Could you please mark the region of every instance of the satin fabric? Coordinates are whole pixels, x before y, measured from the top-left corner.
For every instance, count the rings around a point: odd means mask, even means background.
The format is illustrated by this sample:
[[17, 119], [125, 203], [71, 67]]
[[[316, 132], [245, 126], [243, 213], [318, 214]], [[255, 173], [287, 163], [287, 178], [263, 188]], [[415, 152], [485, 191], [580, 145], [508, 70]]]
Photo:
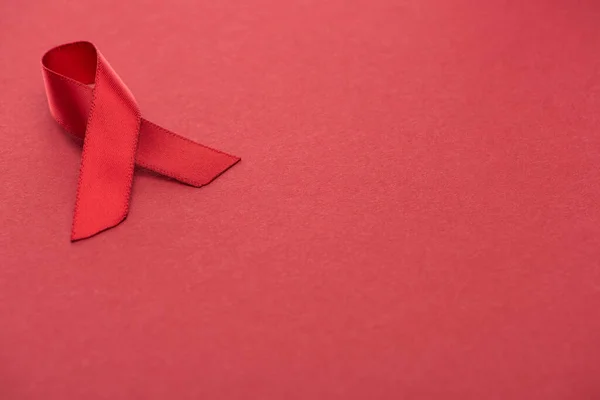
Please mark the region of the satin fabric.
[[117, 225], [125, 219], [128, 213], [135, 165], [143, 167], [165, 176], [196, 187], [206, 185], [240, 160], [240, 158], [202, 145], [163, 128], [143, 118], [133, 95], [95, 46], [88, 42], [75, 42], [56, 47], [48, 51], [42, 58], [43, 75], [49, 107], [54, 118], [64, 129], [83, 140], [83, 151], [74, 212], [71, 241], [84, 239]]

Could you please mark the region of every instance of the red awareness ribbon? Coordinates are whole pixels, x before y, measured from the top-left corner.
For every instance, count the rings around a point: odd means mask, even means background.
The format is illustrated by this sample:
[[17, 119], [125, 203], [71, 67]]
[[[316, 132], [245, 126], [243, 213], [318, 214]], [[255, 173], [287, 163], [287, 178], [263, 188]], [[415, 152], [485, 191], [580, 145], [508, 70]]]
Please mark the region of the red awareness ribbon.
[[141, 117], [139, 108], [132, 94], [95, 46], [88, 42], [77, 42], [56, 47], [48, 51], [42, 58], [43, 75], [50, 111], [57, 122], [67, 131], [84, 140], [71, 237], [72, 241], [84, 239], [117, 225], [125, 219], [128, 213], [134, 170], [136, 165], [195, 187], [205, 186], [241, 159], [200, 144], [165, 129]]

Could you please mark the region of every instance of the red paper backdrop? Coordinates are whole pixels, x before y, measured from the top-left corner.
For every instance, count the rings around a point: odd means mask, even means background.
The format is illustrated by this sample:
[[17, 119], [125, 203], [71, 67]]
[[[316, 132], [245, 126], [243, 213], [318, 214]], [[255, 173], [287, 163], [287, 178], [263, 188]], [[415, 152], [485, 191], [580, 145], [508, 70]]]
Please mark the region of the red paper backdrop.
[[[600, 12], [597, 1], [344, 0], [158, 1], [128, 0], [61, 1], [1, 0], [0, 19], [0, 399], [45, 399], [591, 399], [600, 396]], [[55, 44], [84, 39], [94, 42], [133, 91], [145, 117], [194, 140], [241, 156], [243, 161], [207, 187], [196, 189], [141, 172], [136, 173], [129, 217], [123, 224], [92, 239], [72, 244], [69, 237], [81, 149], [61, 131], [48, 113], [40, 69], [40, 55]]]

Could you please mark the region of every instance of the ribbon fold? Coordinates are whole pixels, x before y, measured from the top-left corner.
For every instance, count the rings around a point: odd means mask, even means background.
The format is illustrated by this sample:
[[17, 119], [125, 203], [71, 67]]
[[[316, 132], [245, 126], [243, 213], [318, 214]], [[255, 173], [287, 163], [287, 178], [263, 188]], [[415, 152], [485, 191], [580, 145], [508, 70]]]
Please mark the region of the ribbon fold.
[[202, 145], [165, 129], [143, 118], [132, 94], [95, 46], [88, 42], [75, 42], [56, 47], [48, 51], [42, 58], [43, 75], [49, 107], [54, 118], [66, 131], [84, 140], [71, 237], [72, 241], [84, 239], [117, 225], [125, 219], [128, 213], [134, 170], [136, 165], [195, 187], [206, 185], [239, 161], [238, 157]]

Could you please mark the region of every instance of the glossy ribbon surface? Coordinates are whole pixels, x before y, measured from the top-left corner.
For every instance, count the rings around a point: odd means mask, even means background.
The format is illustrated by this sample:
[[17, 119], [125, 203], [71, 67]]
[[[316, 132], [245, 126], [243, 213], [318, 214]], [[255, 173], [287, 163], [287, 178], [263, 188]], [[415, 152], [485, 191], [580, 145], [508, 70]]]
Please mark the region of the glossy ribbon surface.
[[124, 220], [127, 216], [135, 166], [140, 166], [192, 186], [199, 187], [209, 183], [241, 159], [199, 144], [167, 130], [143, 118], [132, 94], [94, 45], [88, 42], [76, 42], [52, 48], [42, 58], [43, 74], [50, 111], [57, 122], [70, 133], [83, 139], [83, 151], [74, 212], [71, 240], [83, 239], [115, 226]]

